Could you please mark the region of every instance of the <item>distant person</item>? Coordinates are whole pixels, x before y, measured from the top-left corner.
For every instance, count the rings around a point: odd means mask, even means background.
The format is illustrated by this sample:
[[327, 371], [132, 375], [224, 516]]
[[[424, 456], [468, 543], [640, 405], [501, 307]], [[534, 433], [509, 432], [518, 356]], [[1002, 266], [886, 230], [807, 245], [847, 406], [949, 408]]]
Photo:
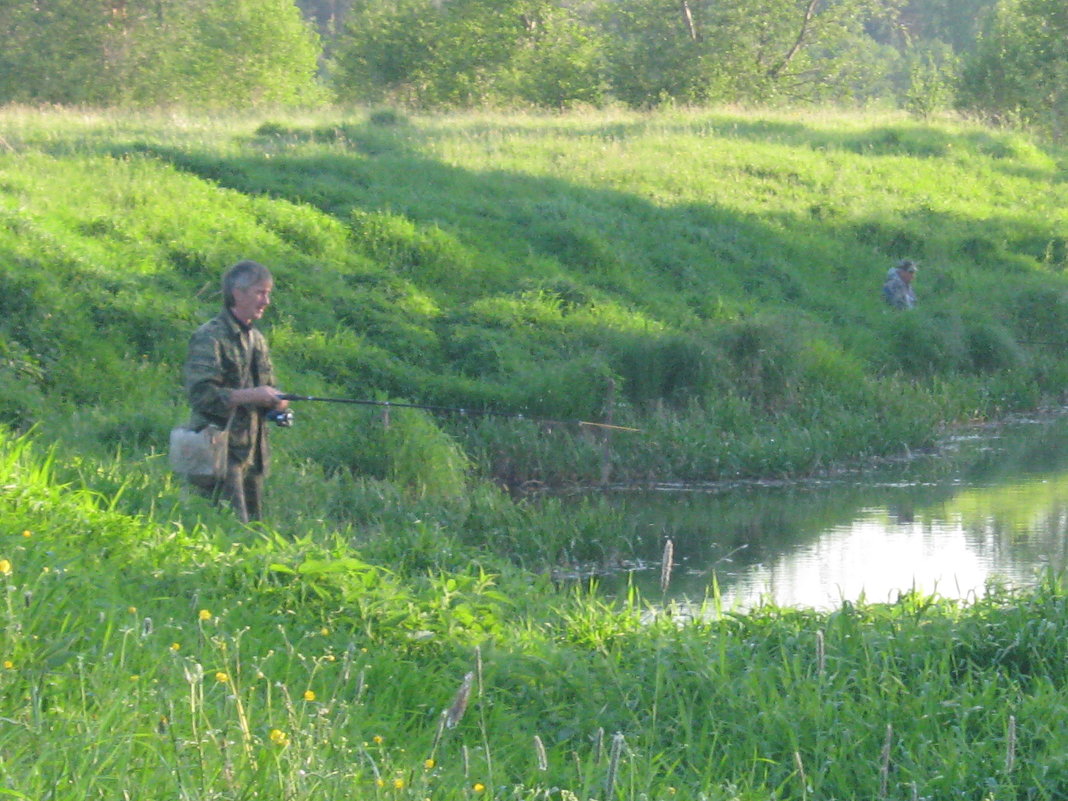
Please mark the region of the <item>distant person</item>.
[[887, 304], [896, 309], [913, 309], [916, 305], [916, 297], [912, 285], [917, 269], [916, 263], [909, 259], [903, 259], [888, 271], [886, 280], [882, 288], [883, 297]]
[[241, 522], [260, 519], [263, 511], [263, 481], [269, 466], [268, 428], [263, 414], [269, 410], [284, 411], [288, 405], [275, 385], [275, 376], [265, 337], [254, 325], [269, 305], [273, 286], [273, 277], [266, 267], [254, 261], [241, 261], [228, 269], [222, 279], [223, 309], [218, 315], [198, 328], [191, 336], [184, 371], [184, 384], [192, 411], [189, 427], [197, 431], [210, 423], [229, 430], [229, 449], [225, 478], [191, 477], [190, 481], [200, 494], [228, 502]]

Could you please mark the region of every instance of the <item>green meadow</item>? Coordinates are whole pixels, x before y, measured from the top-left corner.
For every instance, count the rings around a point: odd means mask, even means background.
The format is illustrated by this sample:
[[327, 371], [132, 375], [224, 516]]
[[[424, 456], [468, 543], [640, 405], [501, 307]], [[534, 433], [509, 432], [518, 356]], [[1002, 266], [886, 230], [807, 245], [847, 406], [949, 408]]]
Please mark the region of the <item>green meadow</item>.
[[[345, 799], [1056, 799], [1068, 794], [1065, 589], [1055, 575], [1027, 595], [998, 590], [969, 605], [907, 593], [894, 605], [846, 604], [834, 612], [720, 609], [713, 583], [699, 614], [632, 593], [620, 600], [554, 582], [555, 567], [624, 558], [639, 535], [593, 492], [583, 504], [526, 492], [649, 482], [798, 477], [931, 447], [950, 425], [1062, 404], [1067, 384], [1068, 151], [1019, 132], [882, 114], [697, 110], [409, 116], [393, 110], [201, 116], [5, 109], [0, 111], [0, 574], [0, 795], [15, 798]], [[267, 523], [246, 528], [187, 492], [167, 468], [167, 432], [187, 415], [179, 378], [189, 333], [218, 309], [221, 270], [243, 257], [265, 262], [276, 275], [275, 299], [263, 322], [286, 392], [442, 407], [466, 412], [295, 402], [296, 426], [274, 431]], [[919, 261], [917, 310], [893, 313], [878, 294], [888, 267], [904, 256]]]

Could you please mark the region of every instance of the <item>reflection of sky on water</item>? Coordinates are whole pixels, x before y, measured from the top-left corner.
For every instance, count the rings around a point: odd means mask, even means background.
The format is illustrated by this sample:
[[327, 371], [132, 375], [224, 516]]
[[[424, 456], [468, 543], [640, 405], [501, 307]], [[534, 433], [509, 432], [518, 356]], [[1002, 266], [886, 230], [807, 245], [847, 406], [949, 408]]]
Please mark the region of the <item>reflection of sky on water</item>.
[[833, 527], [812, 543], [790, 553], [778, 555], [770, 564], [754, 564], [728, 580], [722, 592], [723, 608], [749, 608], [765, 600], [780, 606], [826, 609], [838, 608], [843, 600], [894, 601], [901, 592], [911, 590], [953, 598], [968, 598], [982, 595], [989, 580], [1013, 586], [1029, 586], [1044, 565], [1029, 558], [1020, 560], [998, 546], [998, 536], [992, 531], [979, 539], [958, 521], [917, 521], [900, 524], [890, 520], [885, 510], [865, 510], [851, 525]]
[[647, 599], [660, 599], [658, 558], [666, 538], [673, 541], [676, 564], [667, 596], [679, 602], [700, 602], [711, 595], [714, 580], [724, 609], [744, 610], [765, 601], [779, 606], [835, 609], [844, 601], [888, 602], [909, 591], [968, 600], [982, 595], [990, 583], [1019, 588], [1032, 586], [1049, 570], [1060, 575], [1068, 565], [1068, 419], [998, 431], [995, 435], [958, 442], [933, 457], [884, 470], [792, 487], [770, 487], [712, 493], [700, 491], [634, 495], [617, 500], [626, 517], [644, 534], [640, 556], [643, 562], [658, 569], [634, 572], [630, 577]]

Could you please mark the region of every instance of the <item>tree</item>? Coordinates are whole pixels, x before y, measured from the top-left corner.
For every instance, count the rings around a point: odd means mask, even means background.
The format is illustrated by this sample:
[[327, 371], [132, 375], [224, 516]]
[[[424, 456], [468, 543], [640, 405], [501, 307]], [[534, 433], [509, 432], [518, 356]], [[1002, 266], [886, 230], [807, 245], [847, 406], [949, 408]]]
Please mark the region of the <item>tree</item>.
[[614, 91], [629, 104], [650, 104], [665, 96], [689, 102], [711, 100], [767, 102], [778, 98], [799, 101], [851, 97], [868, 79], [875, 77], [870, 57], [871, 41], [864, 33], [864, 22], [886, 5], [885, 0], [639, 0], [623, 4], [606, 0], [600, 4], [600, 17], [609, 33], [609, 81]]
[[96, 104], [100, 105], [178, 103], [196, 105], [247, 105], [254, 102], [295, 103], [315, 96], [319, 41], [291, 0], [0, 0], [0, 101]]
[[388, 98], [432, 106], [457, 106], [525, 103], [560, 106], [599, 98], [600, 73], [596, 63], [598, 54], [594, 33], [552, 0], [363, 0], [353, 5], [332, 71], [339, 96], [364, 103]]
[[111, 3], [100, 0], [0, 0], [0, 102], [45, 102], [71, 104], [102, 103], [121, 83], [121, 70], [114, 60], [112, 43], [121, 39], [113, 27], [121, 23], [112, 13]]
[[211, 106], [241, 106], [253, 104], [296, 104], [314, 101], [321, 96], [316, 81], [320, 48], [319, 38], [292, 0], [172, 0], [165, 11], [139, 32], [139, 58], [132, 79], [128, 98], [140, 104], [169, 103]]
[[1020, 121], [1040, 125], [1058, 137], [1063, 136], [1065, 120], [1068, 116], [1068, 5], [1062, 0], [999, 0], [996, 10], [980, 39], [976, 52], [966, 63], [961, 84], [960, 103], [963, 108], [978, 112], [997, 120]]

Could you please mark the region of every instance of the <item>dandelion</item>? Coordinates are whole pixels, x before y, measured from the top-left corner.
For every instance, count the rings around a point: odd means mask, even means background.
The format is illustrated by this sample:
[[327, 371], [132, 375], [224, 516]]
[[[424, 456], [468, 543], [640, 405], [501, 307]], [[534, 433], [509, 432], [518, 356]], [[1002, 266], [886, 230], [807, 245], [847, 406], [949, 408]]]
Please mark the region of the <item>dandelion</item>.
[[305, 701], [310, 702], [315, 701], [316, 695], [314, 691], [309, 689], [304, 692], [303, 697]]
[[212, 619], [212, 614], [209, 610], [205, 609], [201, 609], [199, 613], [198, 617], [200, 621], [206, 621]]
[[127, 611], [131, 614], [136, 615], [138, 611], [137, 607], [135, 606], [130, 606]]
[[12, 660], [4, 660], [3, 664], [3, 668], [9, 670], [14, 668], [14, 664]]
[[379, 779], [376, 779], [376, 786], [380, 788], [384, 787], [385, 785], [385, 780], [381, 778], [377, 778]]
[[181, 647], [180, 643], [176, 642], [173, 642], [170, 646], [170, 650], [175, 651], [175, 652], [179, 651]]
[[425, 769], [429, 770], [434, 768], [436, 763], [433, 758], [429, 758], [425, 760], [424, 765]]
[[395, 778], [393, 782], [393, 788], [399, 790], [405, 788], [405, 780], [402, 778]]
[[381, 745], [384, 741], [382, 736], [378, 735], [375, 735], [372, 739], [375, 744], [377, 745]]
[[25, 530], [21, 533], [24, 538], [28, 538], [32, 537], [32, 532], [29, 530]]
[[130, 680], [131, 682], [135, 682], [139, 680], [140, 676], [137, 674], [135, 674], [130, 676]]
[[331, 633], [329, 628], [325, 626], [321, 628], [320, 633], [323, 636], [327, 636]]
[[6, 559], [0, 559], [0, 574], [5, 575], [10, 575], [12, 572], [12, 565], [10, 561]]
[[481, 793], [485, 791], [485, 786], [482, 782], [478, 782], [473, 785], [473, 791], [476, 793]]
[[284, 746], [288, 744], [288, 736], [284, 731], [277, 729], [272, 729], [269, 733], [269, 738], [272, 743], [279, 746]]
[[230, 679], [229, 675], [225, 671], [220, 671], [215, 674], [216, 680], [220, 683], [229, 683]]

